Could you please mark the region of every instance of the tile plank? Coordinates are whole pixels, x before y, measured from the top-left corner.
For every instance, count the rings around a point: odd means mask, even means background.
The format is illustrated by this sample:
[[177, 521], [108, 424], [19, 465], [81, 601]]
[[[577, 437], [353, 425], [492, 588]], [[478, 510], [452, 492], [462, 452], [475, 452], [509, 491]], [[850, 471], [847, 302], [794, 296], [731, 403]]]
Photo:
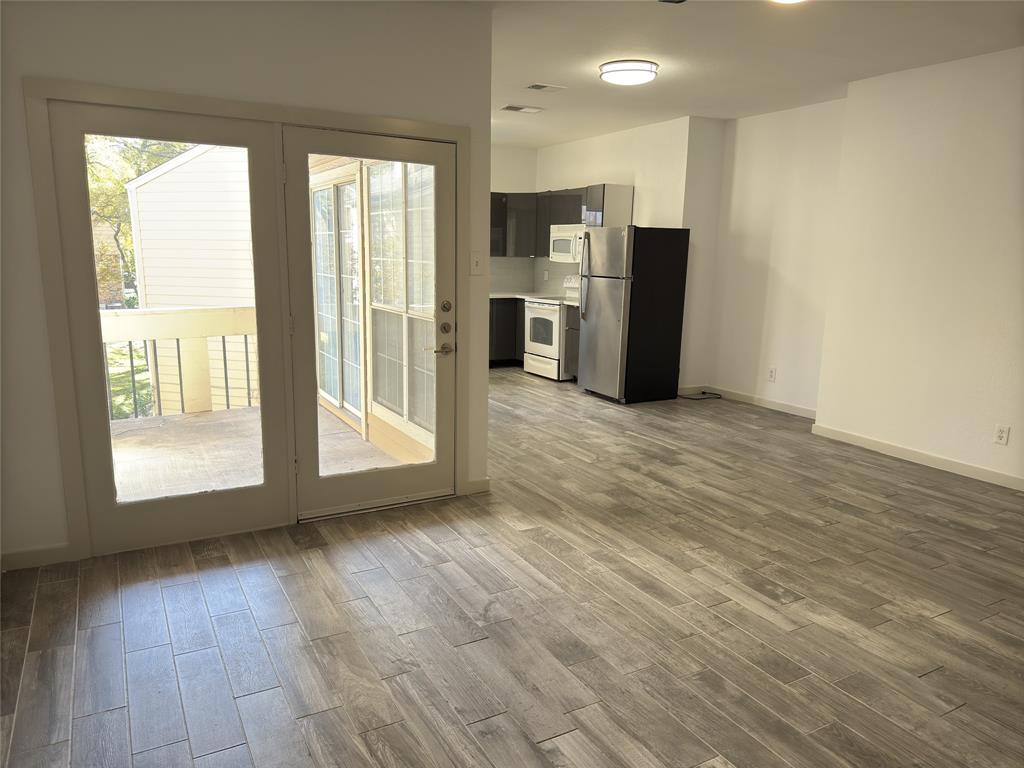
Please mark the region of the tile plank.
[[218, 649], [209, 648], [175, 656], [180, 694], [193, 758], [230, 748], [245, 743], [245, 738], [236, 709], [232, 692]]
[[128, 706], [132, 748], [133, 752], [142, 752], [188, 739], [179, 696], [177, 677], [170, 645], [161, 646], [131, 652], [126, 655]]
[[125, 664], [121, 624], [102, 625], [79, 631], [76, 647], [74, 686], [74, 714], [76, 718], [108, 710], [126, 707]]

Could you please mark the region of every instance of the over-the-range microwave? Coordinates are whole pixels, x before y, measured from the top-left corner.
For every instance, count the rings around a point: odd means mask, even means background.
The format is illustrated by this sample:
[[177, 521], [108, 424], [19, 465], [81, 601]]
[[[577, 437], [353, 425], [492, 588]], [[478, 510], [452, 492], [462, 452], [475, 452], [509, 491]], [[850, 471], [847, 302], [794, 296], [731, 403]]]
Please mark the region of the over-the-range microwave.
[[548, 254], [551, 261], [567, 263], [579, 263], [581, 259], [586, 226], [582, 224], [571, 224], [567, 225], [550, 225], [549, 250]]

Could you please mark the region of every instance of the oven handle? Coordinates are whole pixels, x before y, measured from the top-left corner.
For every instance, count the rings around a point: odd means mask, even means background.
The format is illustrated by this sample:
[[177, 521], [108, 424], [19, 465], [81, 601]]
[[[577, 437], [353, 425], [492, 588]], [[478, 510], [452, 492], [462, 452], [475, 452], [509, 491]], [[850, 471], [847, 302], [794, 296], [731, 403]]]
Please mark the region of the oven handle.
[[580, 272], [580, 320], [586, 320], [586, 309], [589, 292], [589, 281], [590, 277], [589, 272], [589, 232], [585, 230], [581, 247]]

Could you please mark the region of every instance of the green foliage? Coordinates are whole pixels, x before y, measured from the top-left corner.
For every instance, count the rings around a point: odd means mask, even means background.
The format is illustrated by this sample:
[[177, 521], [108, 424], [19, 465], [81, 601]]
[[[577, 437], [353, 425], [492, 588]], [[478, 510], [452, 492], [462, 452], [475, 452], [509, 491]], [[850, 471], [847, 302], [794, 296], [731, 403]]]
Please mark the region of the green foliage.
[[134, 342], [133, 353], [130, 357], [127, 343], [109, 343], [106, 350], [110, 391], [110, 418], [116, 420], [134, 417], [135, 411], [132, 390], [132, 370], [131, 361], [133, 361], [136, 386], [134, 391], [138, 401], [138, 412], [140, 417], [156, 415], [153, 381], [147, 353], [147, 345], [143, 342]]
[[[195, 145], [180, 142], [95, 135], [86, 135], [85, 145], [90, 202], [93, 225], [93, 236], [101, 303], [121, 303], [123, 288], [136, 289], [136, 269], [129, 203], [126, 183], [177, 156]], [[108, 261], [114, 257], [120, 272], [120, 280], [116, 280]], [[116, 296], [116, 301], [104, 300]], [[137, 306], [137, 298], [132, 303]]]

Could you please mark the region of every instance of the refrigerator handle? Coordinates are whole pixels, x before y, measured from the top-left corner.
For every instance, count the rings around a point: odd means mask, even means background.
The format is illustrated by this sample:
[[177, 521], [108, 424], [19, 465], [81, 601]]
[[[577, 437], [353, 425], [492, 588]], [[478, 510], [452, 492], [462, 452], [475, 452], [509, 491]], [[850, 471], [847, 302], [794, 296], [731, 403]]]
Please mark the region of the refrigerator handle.
[[580, 272], [580, 320], [586, 320], [586, 307], [588, 298], [590, 273], [589, 266], [589, 232], [584, 231], [581, 247]]

